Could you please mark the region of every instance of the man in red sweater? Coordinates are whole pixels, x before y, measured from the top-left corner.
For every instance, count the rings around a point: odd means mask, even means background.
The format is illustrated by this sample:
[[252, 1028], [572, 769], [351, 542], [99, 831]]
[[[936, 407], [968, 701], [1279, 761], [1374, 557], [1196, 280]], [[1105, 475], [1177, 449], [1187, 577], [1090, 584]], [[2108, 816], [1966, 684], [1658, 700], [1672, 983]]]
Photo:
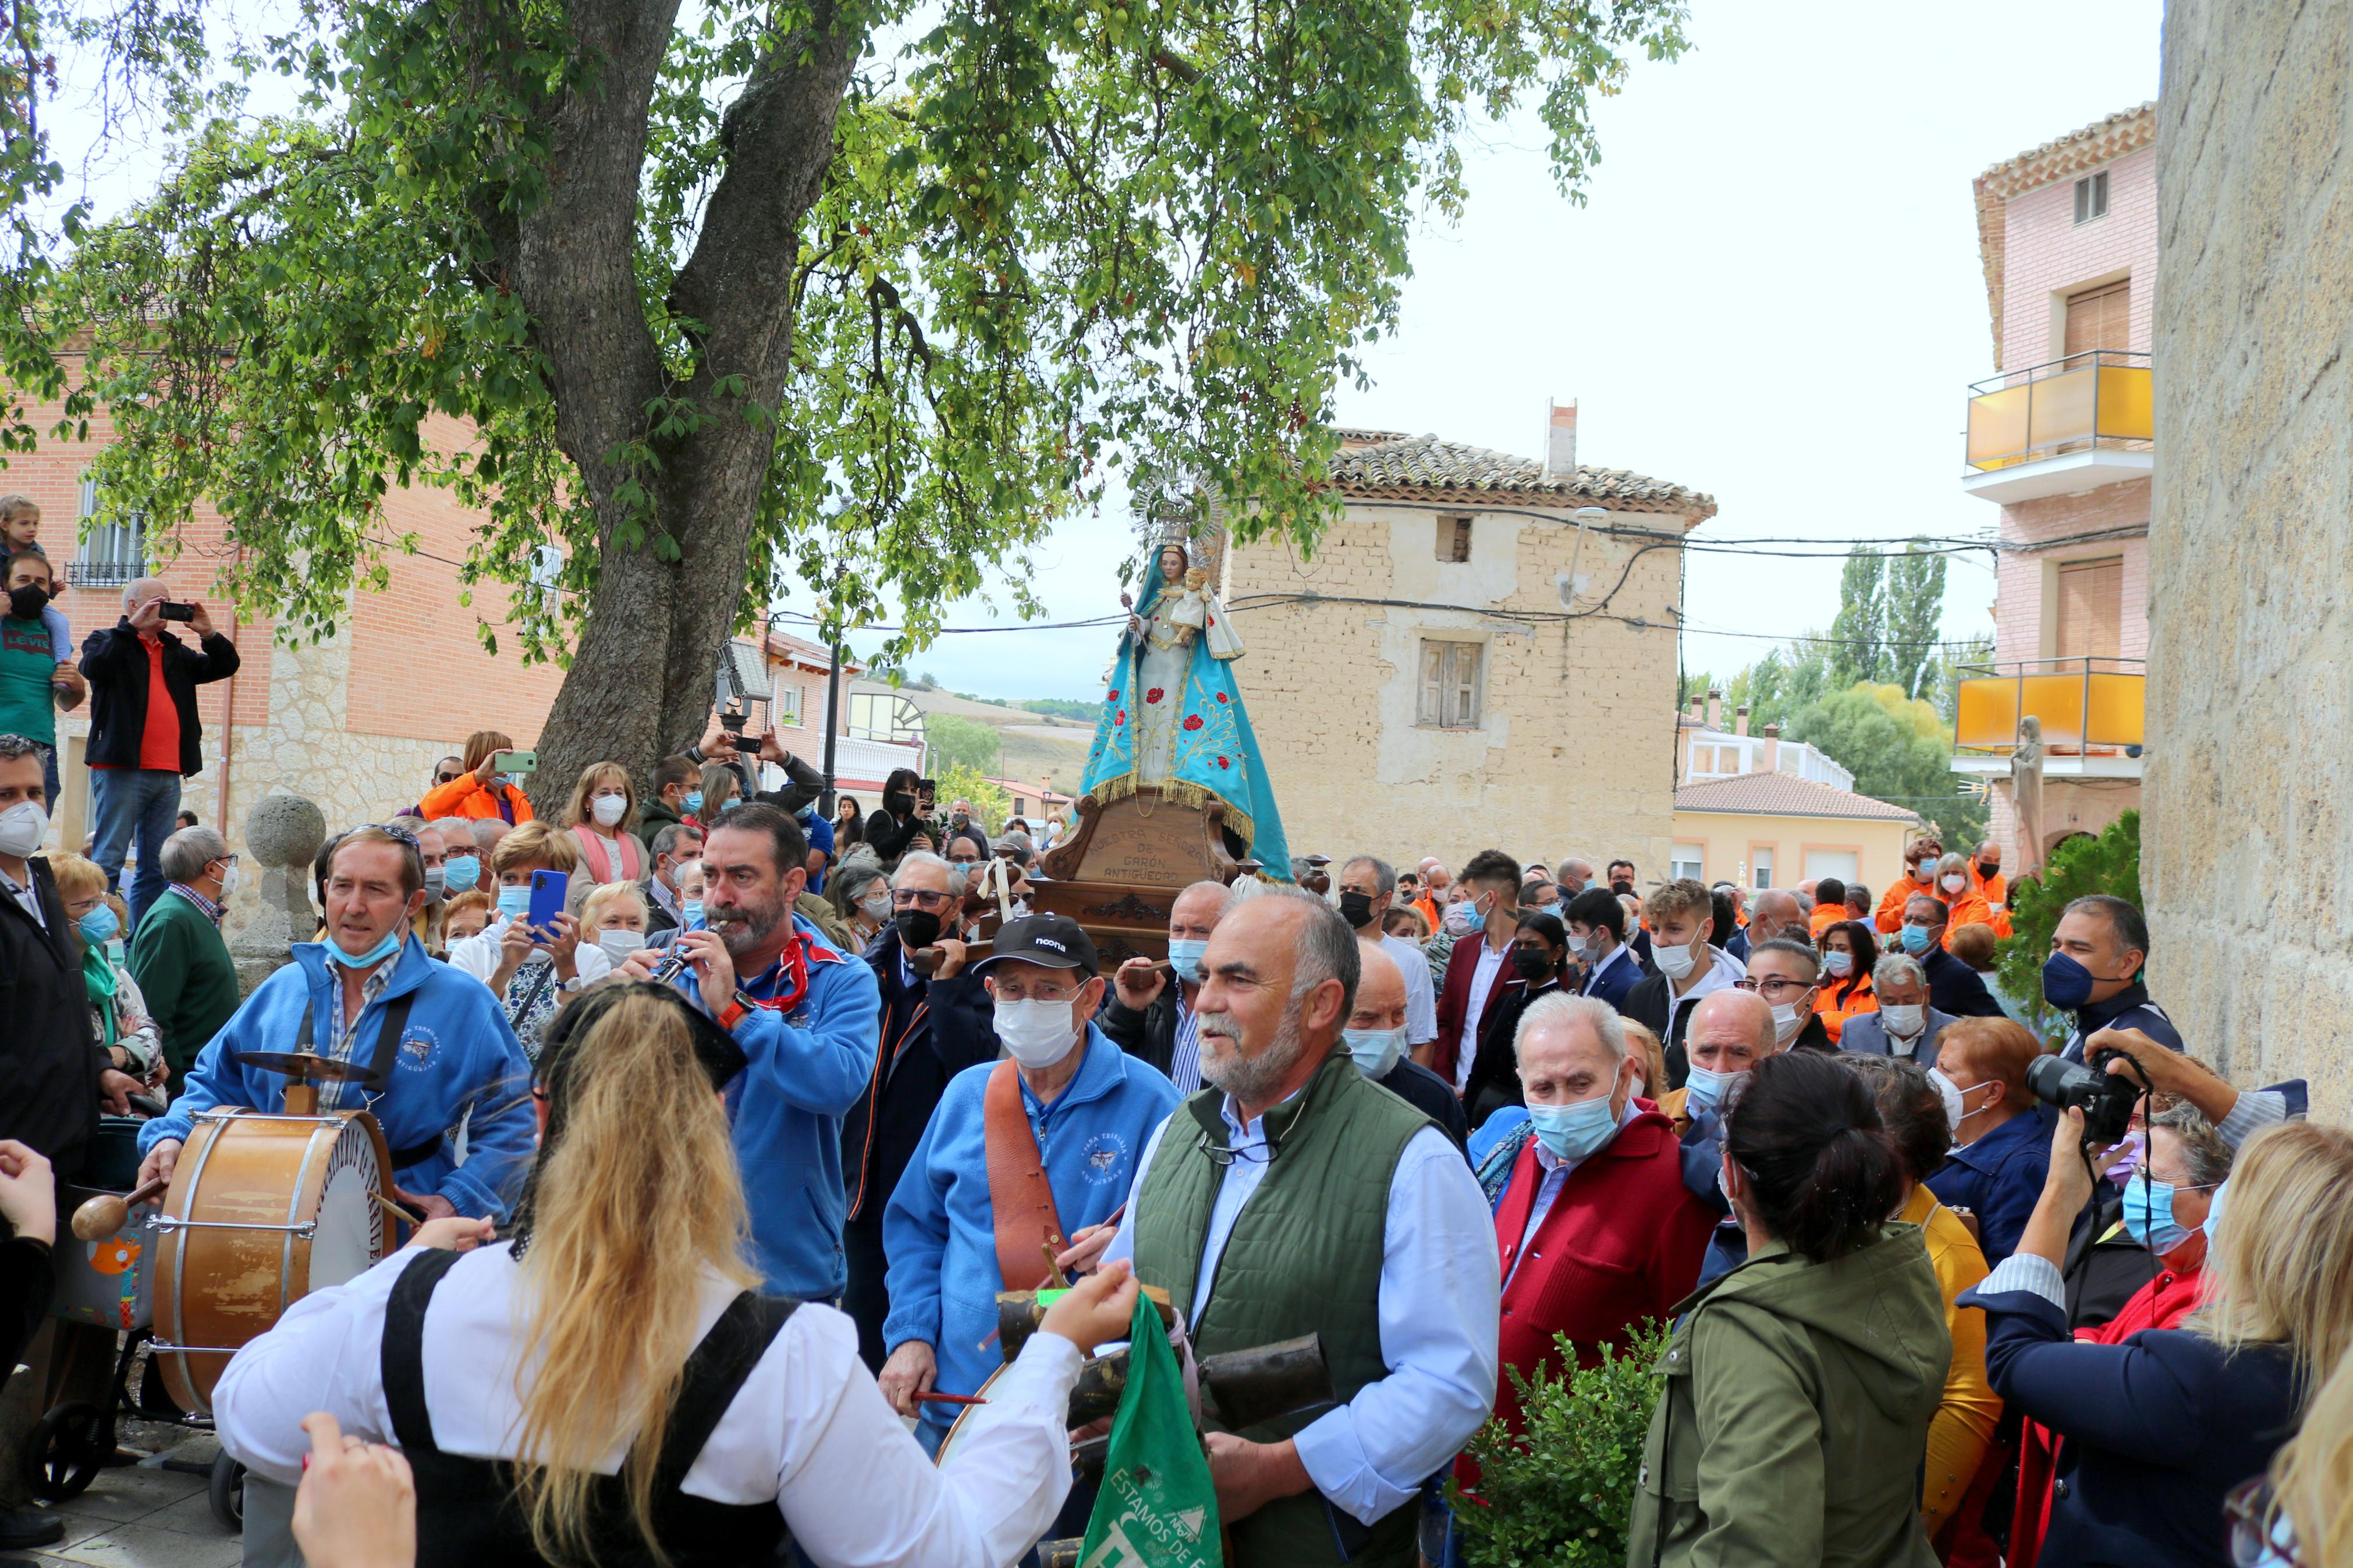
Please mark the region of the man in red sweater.
[[[1565, 1331], [1584, 1365], [1596, 1364], [1603, 1345], [1622, 1348], [1643, 1321], [1666, 1316], [1694, 1287], [1715, 1216], [1685, 1190], [1673, 1126], [1651, 1102], [1635, 1097], [1622, 1021], [1614, 1008], [1594, 998], [1558, 994], [1539, 999], [1522, 1015], [1516, 1038], [1517, 1068], [1530, 1120], [1510, 1136], [1520, 1143], [1494, 1211], [1504, 1288], [1499, 1352], [1502, 1363], [1530, 1376], [1540, 1364], [1560, 1370], [1554, 1334]], [[1515, 1386], [1507, 1373], [1500, 1380], [1495, 1413], [1517, 1430], [1521, 1418]], [[1475, 1489], [1477, 1474], [1466, 1460], [1458, 1460], [1458, 1479]]]

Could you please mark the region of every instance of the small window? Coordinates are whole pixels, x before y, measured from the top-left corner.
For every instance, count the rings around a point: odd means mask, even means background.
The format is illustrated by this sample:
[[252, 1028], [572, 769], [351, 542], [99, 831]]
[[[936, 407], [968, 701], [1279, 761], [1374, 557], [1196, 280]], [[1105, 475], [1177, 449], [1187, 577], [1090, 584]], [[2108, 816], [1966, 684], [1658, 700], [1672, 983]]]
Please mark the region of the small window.
[[780, 728], [801, 728], [801, 711], [802, 687], [797, 683], [776, 686], [773, 704], [774, 725]]
[[1472, 517], [1442, 515], [1437, 519], [1436, 559], [1440, 563], [1467, 563], [1471, 558]]
[[96, 514], [99, 505], [96, 479], [85, 476], [79, 486], [78, 522], [89, 531], [75, 558], [68, 565], [68, 582], [79, 586], [124, 586], [145, 574], [143, 550], [143, 514], [135, 514], [122, 523], [88, 529], [88, 520]]
[[1701, 879], [1703, 876], [1704, 858], [1704, 846], [1697, 844], [1679, 844], [1672, 845], [1669, 871], [1670, 879]]
[[2074, 182], [2074, 222], [2079, 225], [2105, 216], [2108, 209], [2109, 174], [2105, 170]]
[[1480, 726], [1482, 670], [1484, 644], [1424, 638], [1420, 644], [1420, 682], [1417, 725], [1448, 729], [1469, 729]]
[[1753, 847], [1752, 851], [1752, 866], [1751, 887], [1755, 889], [1765, 889], [1773, 887], [1775, 850], [1768, 847]]

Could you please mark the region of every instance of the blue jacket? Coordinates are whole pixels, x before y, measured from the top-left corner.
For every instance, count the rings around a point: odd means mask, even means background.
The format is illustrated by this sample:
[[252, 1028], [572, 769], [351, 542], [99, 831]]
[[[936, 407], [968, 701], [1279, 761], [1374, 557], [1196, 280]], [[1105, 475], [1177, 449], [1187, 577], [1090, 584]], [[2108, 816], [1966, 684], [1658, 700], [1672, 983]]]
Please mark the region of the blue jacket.
[[[752, 1218], [754, 1258], [770, 1293], [831, 1302], [848, 1283], [841, 1240], [846, 1206], [840, 1152], [841, 1120], [863, 1094], [873, 1068], [879, 1039], [879, 993], [872, 969], [832, 948], [811, 921], [795, 914], [794, 931], [812, 939], [807, 996], [789, 1014], [756, 1006], [731, 1032], [748, 1063], [726, 1094], [734, 1145]], [[785, 984], [782, 960], [757, 977], [738, 976], [739, 989], [757, 1001], [773, 998]], [[698, 1009], [707, 1012], [691, 971], [676, 982]]]
[[[936, 1390], [972, 1394], [1004, 1359], [992, 1337], [998, 1322], [995, 1296], [1004, 1287], [997, 1256], [985, 1142], [985, 1092], [995, 1061], [967, 1068], [951, 1080], [889, 1204], [883, 1224], [890, 1308], [882, 1331], [886, 1348], [916, 1339], [933, 1344], [937, 1361]], [[1109, 1218], [1125, 1201], [1141, 1152], [1180, 1100], [1171, 1081], [1151, 1066], [1124, 1053], [1091, 1021], [1079, 1073], [1050, 1105], [1041, 1106], [1024, 1082], [1021, 1091], [1065, 1237]], [[955, 1409], [927, 1404], [923, 1417], [944, 1427]]]
[[2181, 1036], [2161, 1007], [2150, 1000], [2145, 985], [2137, 981], [2110, 998], [2081, 1008], [2075, 1015], [2075, 1026], [2062, 1050], [2067, 1060], [2084, 1062], [2085, 1044], [2091, 1036], [2109, 1027], [2142, 1031], [2162, 1045], [2179, 1051], [2185, 1048]]
[[1628, 994], [1649, 973], [1640, 953], [1629, 944], [1622, 959], [1614, 949], [1605, 966], [1586, 977], [1582, 994], [1600, 1000], [1623, 1013]]
[[1990, 1385], [2006, 1405], [2063, 1436], [2052, 1490], [2052, 1508], [2038, 1561], [2053, 1568], [2202, 1568], [2230, 1561], [2223, 1502], [2228, 1490], [2264, 1469], [2276, 1448], [2297, 1430], [2299, 1389], [2291, 1356], [2280, 1346], [2253, 1345], [2234, 1355], [2192, 1332], [2176, 1330], [2146, 1330], [2114, 1346], [2073, 1341], [2063, 1308], [2031, 1291], [1968, 1290], [1958, 1297], [1957, 1306], [1983, 1308], [1987, 1321], [1986, 1366]]
[[1978, 1216], [1979, 1243], [1989, 1267], [1997, 1265], [2014, 1251], [2045, 1184], [2054, 1122], [2048, 1110], [2040, 1107], [2000, 1124], [1973, 1143], [1952, 1151], [1943, 1167], [1927, 1178], [1927, 1184], [1947, 1207], [1969, 1209]]
[[[392, 1151], [398, 1152], [438, 1142], [438, 1150], [396, 1172], [396, 1181], [406, 1192], [447, 1197], [462, 1215], [504, 1219], [535, 1150], [536, 1121], [530, 1099], [531, 1069], [496, 996], [475, 977], [430, 958], [413, 934], [406, 939], [384, 995], [364, 1008], [353, 1034], [353, 1055], [364, 1062], [375, 1055], [385, 1010], [403, 995], [416, 994], [384, 1091], [365, 1098]], [[294, 944], [291, 962], [263, 981], [203, 1050], [166, 1116], [144, 1123], [138, 1137], [142, 1153], [163, 1139], [186, 1140], [196, 1112], [223, 1105], [280, 1110], [284, 1101], [284, 1075], [237, 1065], [234, 1053], [295, 1050], [304, 1007], [311, 1008], [314, 1042], [324, 1054], [339, 1015], [341, 974], [316, 942]], [[470, 1115], [466, 1160], [458, 1164], [446, 1136]]]

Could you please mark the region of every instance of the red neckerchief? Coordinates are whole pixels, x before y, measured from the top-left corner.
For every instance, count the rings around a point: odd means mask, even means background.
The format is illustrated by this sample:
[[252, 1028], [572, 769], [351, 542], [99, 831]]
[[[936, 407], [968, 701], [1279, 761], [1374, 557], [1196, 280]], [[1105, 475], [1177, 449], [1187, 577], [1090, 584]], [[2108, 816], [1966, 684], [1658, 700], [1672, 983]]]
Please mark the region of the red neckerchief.
[[805, 932], [797, 932], [768, 973], [783, 968], [786, 989], [778, 995], [766, 999], [747, 996], [754, 1005], [765, 1010], [789, 1012], [799, 1006], [807, 998], [809, 988], [809, 970], [812, 963], [843, 962], [830, 948], [818, 945], [814, 937]]

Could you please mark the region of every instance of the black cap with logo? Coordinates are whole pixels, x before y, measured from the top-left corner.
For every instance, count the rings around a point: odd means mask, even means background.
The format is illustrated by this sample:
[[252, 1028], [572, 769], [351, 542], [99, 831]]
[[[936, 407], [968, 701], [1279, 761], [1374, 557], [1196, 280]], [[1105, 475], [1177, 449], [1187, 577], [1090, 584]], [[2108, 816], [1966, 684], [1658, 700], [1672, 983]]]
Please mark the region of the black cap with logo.
[[1098, 973], [1098, 954], [1094, 943], [1080, 925], [1067, 916], [1049, 913], [1021, 917], [1005, 923], [995, 937], [990, 954], [974, 966], [978, 973], [1001, 961], [1013, 960], [1055, 968], [1079, 970], [1091, 976]]

